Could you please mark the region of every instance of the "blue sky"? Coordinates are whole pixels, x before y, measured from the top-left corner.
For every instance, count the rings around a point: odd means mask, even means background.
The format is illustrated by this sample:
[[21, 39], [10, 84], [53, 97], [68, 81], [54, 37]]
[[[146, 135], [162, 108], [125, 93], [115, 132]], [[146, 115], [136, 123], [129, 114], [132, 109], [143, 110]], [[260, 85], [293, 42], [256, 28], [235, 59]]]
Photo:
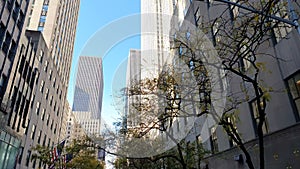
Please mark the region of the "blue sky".
[[[110, 124], [114, 121], [117, 120], [115, 104], [112, 98], [113, 93], [117, 93], [111, 89], [114, 88], [118, 88], [118, 86], [122, 87], [125, 83], [126, 67], [126, 59], [131, 48], [138, 49], [140, 48], [140, 39], [139, 35], [135, 35], [121, 39], [107, 50], [106, 42], [112, 39], [116, 36], [119, 36], [120, 31], [132, 30], [132, 26], [137, 24], [128, 23], [128, 21], [120, 22], [125, 20], [124, 18], [140, 13], [140, 0], [118, 0], [110, 1], [88, 0], [82, 0], [81, 3], [75, 43], [70, 80], [68, 94], [68, 98], [71, 108], [73, 103], [74, 92], [76, 76], [76, 71], [79, 55], [92, 55], [103, 58], [104, 89], [102, 113], [102, 116], [106, 122]], [[92, 48], [93, 46], [93, 52], [85, 52], [88, 42], [96, 36], [97, 36], [97, 43], [93, 43]], [[117, 23], [119, 29], [111, 29], [113, 23]], [[101, 36], [101, 31], [103, 35], [103, 30], [106, 30], [105, 36]]]

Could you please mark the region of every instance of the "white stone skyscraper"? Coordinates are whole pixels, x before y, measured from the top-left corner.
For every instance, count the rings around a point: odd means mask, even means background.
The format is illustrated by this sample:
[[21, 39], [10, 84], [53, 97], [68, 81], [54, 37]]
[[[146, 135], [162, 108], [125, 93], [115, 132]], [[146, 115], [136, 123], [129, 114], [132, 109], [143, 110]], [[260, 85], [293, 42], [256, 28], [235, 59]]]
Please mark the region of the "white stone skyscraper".
[[50, 51], [50, 54], [59, 72], [59, 75], [62, 75], [62, 79], [65, 86], [68, 86], [73, 50], [75, 40], [75, 36], [79, 10], [80, 0], [66, 0], [62, 1], [58, 0], [32, 0], [31, 7], [28, 18], [27, 29], [30, 30], [34, 30], [42, 32], [46, 43]]
[[95, 118], [100, 119], [101, 115], [102, 102], [103, 92], [103, 74], [102, 59], [97, 57], [94, 57], [80, 56], [78, 65], [75, 89], [73, 107], [72, 111], [91, 112], [91, 118]]
[[171, 19], [173, 12], [173, 0], [143, 0], [141, 4], [141, 54], [142, 58], [141, 63], [142, 66], [141, 71], [141, 75], [142, 79], [145, 78], [152, 78], [157, 76], [162, 69], [163, 65], [170, 60], [169, 56], [170, 48], [170, 42], [169, 37], [171, 25]]
[[[133, 86], [139, 83], [141, 79], [141, 51], [139, 50], [131, 49], [129, 52], [128, 60], [127, 64], [126, 81], [126, 87], [129, 89]], [[133, 126], [137, 126], [135, 116], [138, 112], [134, 107], [133, 104], [138, 104], [140, 100], [140, 96], [139, 95], [135, 95], [131, 96], [127, 95], [126, 98], [124, 120], [125, 125], [130, 127]]]

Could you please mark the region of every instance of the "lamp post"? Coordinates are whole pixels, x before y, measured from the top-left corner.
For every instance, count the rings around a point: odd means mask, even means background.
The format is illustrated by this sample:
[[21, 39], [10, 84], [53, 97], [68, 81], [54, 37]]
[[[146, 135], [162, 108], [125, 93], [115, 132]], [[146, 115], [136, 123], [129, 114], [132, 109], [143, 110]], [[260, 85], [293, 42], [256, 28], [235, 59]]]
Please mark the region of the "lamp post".
[[[239, 8], [244, 9], [251, 12], [264, 16], [266, 16], [270, 18], [287, 24], [293, 26], [297, 29], [297, 30], [300, 35], [300, 29], [298, 21], [298, 17], [295, 11], [291, 1], [289, 0], [287, 0], [289, 10], [292, 21], [276, 16], [272, 15], [268, 15], [266, 14], [262, 11], [257, 10], [254, 8], [248, 7], [240, 4], [236, 2], [232, 2], [229, 0], [215, 0], [213, 1], [220, 2], [235, 6]], [[199, 1], [203, 2], [206, 0], [196, 0]]]

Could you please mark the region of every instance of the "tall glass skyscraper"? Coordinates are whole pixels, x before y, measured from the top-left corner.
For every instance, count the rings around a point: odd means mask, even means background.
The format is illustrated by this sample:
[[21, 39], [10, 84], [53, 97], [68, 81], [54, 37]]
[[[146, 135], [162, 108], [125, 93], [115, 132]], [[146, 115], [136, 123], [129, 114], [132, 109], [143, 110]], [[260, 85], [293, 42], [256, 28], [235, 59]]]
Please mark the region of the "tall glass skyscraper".
[[90, 112], [92, 113], [91, 118], [95, 118], [100, 119], [101, 115], [102, 102], [103, 90], [103, 74], [102, 59], [100, 59], [102, 58], [81, 56], [79, 59], [78, 67], [77, 72], [76, 83], [74, 96], [73, 109], [71, 110], [75, 111]]

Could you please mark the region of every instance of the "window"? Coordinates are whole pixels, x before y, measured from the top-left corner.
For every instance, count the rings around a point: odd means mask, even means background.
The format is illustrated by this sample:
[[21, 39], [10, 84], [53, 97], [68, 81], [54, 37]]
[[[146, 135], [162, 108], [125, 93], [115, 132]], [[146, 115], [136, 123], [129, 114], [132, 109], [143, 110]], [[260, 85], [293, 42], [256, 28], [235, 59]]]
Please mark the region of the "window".
[[49, 90], [50, 89], [46, 88], [45, 95], [45, 99], [48, 99], [49, 94]]
[[45, 133], [43, 141], [43, 146], [45, 146], [47, 138], [47, 135]]
[[214, 154], [218, 152], [218, 145], [217, 140], [216, 127], [212, 127], [210, 130], [210, 135], [211, 149], [212, 153]]
[[6, 28], [2, 22], [0, 22], [0, 46], [1, 46], [3, 38], [4, 38]]
[[[272, 23], [275, 28], [273, 30], [276, 41], [276, 43], [280, 41], [281, 39], [285, 38], [288, 33], [292, 30], [291, 26], [282, 22], [278, 22], [274, 20], [273, 19]], [[281, 18], [288, 20], [289, 20], [289, 10], [288, 3], [282, 2], [278, 2], [275, 7], [274, 14], [272, 14], [278, 17]]]
[[[254, 129], [256, 135], [258, 134], [257, 132], [257, 128], [259, 121], [259, 114], [257, 104], [256, 98], [254, 101], [253, 99], [250, 103], [250, 107], [251, 113], [253, 119], [253, 123]], [[267, 134], [268, 132], [268, 121], [266, 116], [265, 119], [263, 126], [263, 134]], [[263, 106], [263, 102], [259, 103], [262, 105], [260, 106]]]
[[44, 29], [45, 23], [46, 22], [41, 21], [40, 20], [38, 27], [43, 27]]
[[[236, 125], [236, 121], [237, 121], [235, 116], [233, 115], [226, 118], [227, 123], [228, 121], [231, 125], [232, 123], [234, 127], [234, 131], [235, 129], [238, 133]], [[234, 141], [230, 136], [228, 136], [229, 138], [228, 137], [229, 141], [229, 146], [232, 147], [237, 145]]]
[[46, 82], [42, 81], [41, 80], [40, 91], [41, 92], [43, 92], [44, 87], [44, 83]]
[[50, 129], [51, 131], [53, 128], [53, 120], [51, 120]]
[[12, 61], [13, 61], [13, 59], [15, 56], [17, 48], [16, 42], [13, 40], [12, 39], [11, 46], [9, 53], [9, 60]]
[[[40, 21], [39, 22], [45, 23], [46, 21], [46, 16], [42, 16], [44, 15], [40, 16]], [[43, 24], [42, 26], [44, 26]]]
[[55, 88], [56, 80], [55, 76], [53, 80], [53, 86], [52, 84], [53, 88]]
[[50, 147], [51, 140], [52, 139], [48, 138], [48, 147]]
[[14, 9], [12, 15], [13, 19], [16, 21], [18, 19], [18, 15], [20, 10], [20, 6], [16, 0], [15, 3]]
[[49, 76], [48, 79], [51, 80], [52, 78], [52, 72], [54, 71], [50, 70], [49, 72]]
[[292, 103], [294, 107], [295, 111], [295, 117], [297, 121], [299, 121], [300, 113], [299, 114], [300, 110], [300, 72], [297, 72], [297, 73], [293, 75], [286, 80], [288, 87], [289, 94], [291, 99], [292, 99]]
[[53, 96], [51, 96], [50, 99], [49, 103], [50, 105], [51, 106], [52, 106], [53, 100]]
[[194, 14], [195, 25], [197, 26], [201, 25], [202, 19], [200, 12], [200, 9], [199, 6]]
[[[24, 132], [24, 134], [27, 135], [29, 126], [28, 124]], [[30, 121], [29, 119], [27, 125], [28, 123], [29, 125]]]
[[44, 5], [49, 5], [49, 0], [44, 0], [44, 4], [43, 2]]
[[45, 73], [46, 72], [48, 68], [48, 61], [45, 61], [44, 68]]
[[8, 32], [6, 32], [6, 34], [4, 42], [2, 46], [2, 49], [5, 54], [7, 54], [9, 49], [12, 37], [10, 33]]
[[57, 123], [56, 125], [55, 123], [54, 134], [56, 134], [57, 127]]
[[33, 160], [32, 168], [35, 168], [36, 164], [36, 159]]
[[49, 114], [47, 114], [46, 119], [47, 123], [46, 123], [48, 127], [49, 123]]
[[41, 32], [43, 32], [44, 28], [43, 26], [38, 26], [38, 29], [37, 30]]
[[56, 103], [57, 105], [56, 101], [54, 102], [53, 111], [56, 111]]
[[23, 155], [24, 147], [20, 147], [19, 153], [18, 164], [21, 164], [22, 159]]
[[[21, 29], [22, 29], [25, 19], [25, 15], [21, 10], [17, 24], [18, 28]], [[28, 19], [28, 25], [30, 23], [30, 19]]]
[[40, 107], [40, 102], [37, 102], [36, 107], [36, 114], [39, 115]]
[[28, 168], [29, 164], [31, 155], [31, 150], [28, 150], [26, 158], [26, 164], [25, 164]]
[[40, 62], [42, 62], [44, 54], [44, 52], [45, 51], [41, 50], [39, 56], [39, 58], [38, 58]]
[[44, 120], [45, 115], [46, 111], [43, 107], [43, 109], [41, 113], [41, 120]]
[[3, 93], [6, 91], [4, 89], [6, 85], [7, 81], [7, 76], [3, 74], [2, 75], [2, 76], [0, 80], [0, 96], [3, 96]]
[[36, 128], [36, 126], [34, 125], [32, 125], [31, 138], [32, 139], [34, 139]]
[[40, 130], [37, 137], [39, 139], [37, 141], [39, 145], [41, 139], [42, 131]]

